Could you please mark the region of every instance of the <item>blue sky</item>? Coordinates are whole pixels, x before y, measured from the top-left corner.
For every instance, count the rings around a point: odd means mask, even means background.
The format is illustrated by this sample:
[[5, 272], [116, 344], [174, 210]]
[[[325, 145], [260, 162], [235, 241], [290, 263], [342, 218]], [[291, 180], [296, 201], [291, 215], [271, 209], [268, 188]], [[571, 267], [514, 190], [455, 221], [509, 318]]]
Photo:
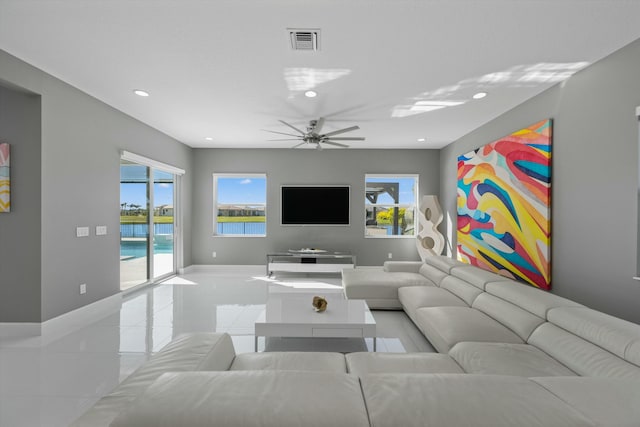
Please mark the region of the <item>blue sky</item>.
[[[145, 207], [146, 203], [147, 168], [139, 165], [121, 165], [121, 181], [128, 181], [120, 184], [120, 203], [136, 204]], [[172, 176], [170, 173], [154, 170], [153, 176], [156, 181], [170, 181], [168, 182], [161, 182], [154, 184], [154, 192], [155, 206], [168, 205], [173, 205], [173, 191]]]
[[258, 177], [241, 178], [227, 177], [218, 177], [218, 202], [222, 204], [247, 203], [255, 203], [266, 204], [266, 179]]

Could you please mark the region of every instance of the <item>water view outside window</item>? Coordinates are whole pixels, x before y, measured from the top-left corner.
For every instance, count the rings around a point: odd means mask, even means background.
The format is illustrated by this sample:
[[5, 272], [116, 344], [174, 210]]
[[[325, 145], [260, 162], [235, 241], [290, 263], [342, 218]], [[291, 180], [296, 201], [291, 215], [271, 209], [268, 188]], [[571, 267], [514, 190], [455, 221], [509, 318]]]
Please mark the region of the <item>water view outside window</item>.
[[148, 189], [149, 177], [149, 167], [122, 161], [120, 169], [120, 281], [121, 291], [147, 282], [149, 278], [148, 264], [149, 260], [149, 232], [148, 228], [149, 218], [149, 193]]
[[365, 178], [365, 216], [366, 220], [365, 237], [415, 237], [416, 233], [415, 220], [417, 212], [418, 175], [371, 175], [367, 174]]
[[173, 174], [123, 160], [121, 164], [120, 187], [120, 289], [125, 290], [175, 272], [174, 239], [175, 235], [174, 222], [174, 194], [175, 178]]
[[251, 174], [233, 175], [225, 174], [223, 175], [214, 175], [214, 234], [219, 235], [250, 236], [266, 236], [266, 174]]

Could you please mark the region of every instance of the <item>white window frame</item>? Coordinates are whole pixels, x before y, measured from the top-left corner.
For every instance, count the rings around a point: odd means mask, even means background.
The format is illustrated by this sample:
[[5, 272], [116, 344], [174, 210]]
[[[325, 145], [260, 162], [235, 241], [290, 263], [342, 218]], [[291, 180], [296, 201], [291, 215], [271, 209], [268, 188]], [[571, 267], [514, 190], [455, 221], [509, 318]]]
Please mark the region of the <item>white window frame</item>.
[[[381, 207], [385, 207], [385, 208], [397, 206], [399, 208], [413, 208], [413, 215], [414, 229], [412, 234], [407, 235], [367, 234], [366, 214], [365, 217], [365, 221], [364, 234], [365, 238], [384, 239], [415, 239], [417, 235], [417, 215], [419, 214], [418, 210], [419, 180], [419, 174], [400, 174], [378, 173], [367, 173], [365, 176], [365, 186], [364, 203], [365, 213], [368, 206]], [[414, 200], [412, 204], [408, 205], [400, 203], [395, 204], [393, 203], [367, 204], [366, 192], [367, 190], [367, 181], [373, 178], [382, 178], [386, 179], [393, 178], [413, 178], [415, 182], [414, 195]]]
[[[245, 237], [249, 238], [256, 237], [267, 237], [267, 175], [266, 173], [213, 173], [213, 236], [216, 237]], [[265, 180], [265, 201], [264, 205], [265, 219], [265, 227], [264, 234], [220, 234], [217, 232], [218, 224], [217, 217], [218, 219], [218, 178], [259, 178]], [[243, 206], [254, 206], [258, 205], [263, 206], [259, 203], [236, 203], [236, 205]]]

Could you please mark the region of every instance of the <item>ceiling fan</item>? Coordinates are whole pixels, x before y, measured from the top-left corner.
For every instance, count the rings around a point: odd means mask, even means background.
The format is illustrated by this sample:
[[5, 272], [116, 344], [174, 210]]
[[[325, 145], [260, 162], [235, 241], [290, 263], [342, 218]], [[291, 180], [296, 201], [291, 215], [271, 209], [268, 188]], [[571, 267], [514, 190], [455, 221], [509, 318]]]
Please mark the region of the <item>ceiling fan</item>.
[[346, 128], [325, 133], [321, 133], [326, 118], [321, 117], [317, 120], [310, 120], [309, 124], [306, 129], [306, 132], [282, 120], [278, 121], [297, 132], [297, 134], [266, 130], [268, 132], [290, 136], [295, 138], [278, 139], [274, 139], [270, 141], [302, 141], [291, 148], [297, 148], [307, 144], [314, 144], [316, 149], [321, 150], [323, 144], [345, 148], [350, 146], [336, 141], [364, 141], [365, 137], [339, 137], [333, 136], [359, 129], [359, 126], [353, 126]]

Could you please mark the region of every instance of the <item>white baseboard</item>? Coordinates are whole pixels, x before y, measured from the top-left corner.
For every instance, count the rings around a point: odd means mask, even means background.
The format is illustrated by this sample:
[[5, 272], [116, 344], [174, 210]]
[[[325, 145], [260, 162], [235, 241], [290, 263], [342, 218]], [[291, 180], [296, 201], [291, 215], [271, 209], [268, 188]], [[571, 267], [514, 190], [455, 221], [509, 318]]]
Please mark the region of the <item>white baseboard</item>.
[[237, 272], [240, 268], [241, 269], [252, 274], [266, 274], [266, 265], [191, 265], [180, 270], [178, 274], [198, 273], [202, 273], [206, 272], [213, 273], [220, 272], [233, 271]]
[[41, 332], [41, 323], [35, 323], [20, 322], [16, 323], [0, 323], [0, 340], [2, 339], [22, 337], [33, 337], [40, 336]]
[[116, 312], [121, 308], [122, 300], [122, 294], [118, 293], [56, 317], [41, 323], [0, 323], [0, 339], [8, 339], [39, 338], [32, 343], [37, 346], [45, 345], [56, 340], [89, 324], [95, 322]]

